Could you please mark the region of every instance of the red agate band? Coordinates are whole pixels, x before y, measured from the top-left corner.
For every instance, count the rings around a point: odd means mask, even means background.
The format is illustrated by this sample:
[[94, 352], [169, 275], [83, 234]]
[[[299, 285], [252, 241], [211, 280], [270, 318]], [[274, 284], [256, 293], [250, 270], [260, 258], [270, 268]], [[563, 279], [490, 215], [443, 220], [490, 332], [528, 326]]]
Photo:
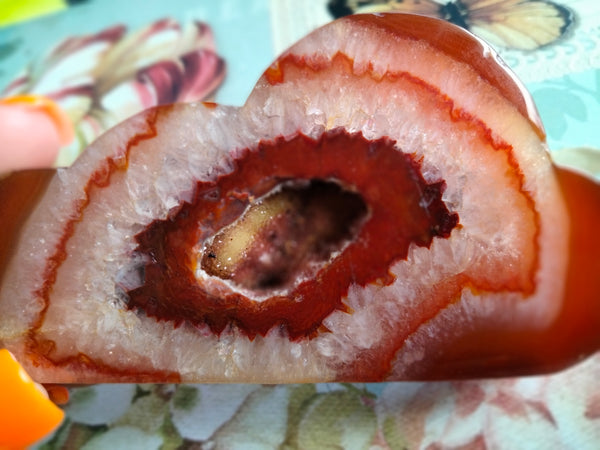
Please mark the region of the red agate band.
[[358, 14], [341, 19], [384, 30], [389, 33], [411, 39], [424, 40], [437, 49], [453, 58], [470, 66], [484, 79], [497, 89], [503, 97], [516, 107], [520, 114], [528, 120], [540, 138], [545, 141], [545, 130], [533, 99], [523, 84], [500, 58], [494, 49], [485, 42], [469, 32], [444, 20], [425, 16], [396, 13], [384, 13], [380, 14]]
[[[600, 183], [586, 176], [561, 167], [555, 167], [554, 172], [565, 200], [569, 215], [570, 230], [568, 258], [569, 262], [561, 310], [554, 322], [547, 329], [515, 331], [503, 329], [488, 329], [475, 333], [468, 333], [447, 347], [433, 369], [424, 378], [439, 380], [448, 378], [497, 377], [551, 373], [565, 368], [597, 352], [600, 347], [600, 260], [600, 234], [596, 231], [600, 220]], [[501, 355], [494, 358], [489, 355]]]
[[[281, 138], [259, 144], [256, 149], [248, 150], [235, 163], [235, 171], [212, 182], [198, 182], [194, 199], [165, 220], [156, 220], [137, 236], [138, 251], [149, 260], [144, 269], [145, 285], [127, 292], [128, 307], [141, 310], [149, 316], [178, 323], [187, 322], [197, 326], [207, 325], [213, 333], [220, 334], [229, 326], [235, 326], [251, 339], [258, 334], [264, 335], [274, 328], [282, 329], [291, 340], [314, 336], [322, 327], [322, 321], [336, 310], [352, 313], [342, 302], [352, 284], [363, 286], [378, 280], [388, 285], [394, 280], [388, 271], [394, 262], [405, 259], [411, 244], [428, 247], [434, 237], [447, 238], [458, 223], [458, 214], [449, 211], [441, 199], [444, 188], [444, 181], [429, 184], [423, 179], [418, 162], [412, 156], [400, 152], [389, 139], [367, 140], [361, 135], [340, 131], [326, 132], [316, 141], [301, 134], [289, 140]], [[353, 241], [314, 276], [300, 283], [284, 295], [277, 294], [258, 302], [234, 290], [216, 297], [194, 275], [194, 256], [189, 254], [199, 243], [239, 217], [251, 198], [264, 195], [277, 184], [287, 180], [316, 180], [330, 180], [350, 188], [360, 195], [369, 210], [369, 216]], [[210, 200], [210, 195], [216, 192], [218, 198]]]
[[[485, 42], [469, 32], [444, 20], [423, 16], [398, 13], [383, 13], [381, 14], [357, 14], [338, 19], [338, 21], [348, 21], [372, 29], [374, 33], [389, 33], [391, 39], [398, 37], [402, 39], [423, 41], [456, 61], [467, 65], [494, 88], [527, 119], [541, 140], [545, 140], [546, 133], [538, 111], [533, 99], [521, 81], [501, 59], [494, 49]], [[326, 61], [306, 55], [295, 55], [293, 49], [279, 58], [268, 68], [264, 75], [269, 84], [282, 83], [284, 70], [280, 66], [291, 60], [300, 65], [305, 65], [317, 68]]]
[[0, 174], [0, 214], [3, 230], [3, 239], [0, 239], [0, 284], [18, 241], [17, 237], [30, 214], [37, 205], [48, 184], [55, 173], [56, 169], [41, 169], [29, 171], [20, 171], [7, 175], [4, 180]]
[[[98, 195], [99, 191], [110, 185], [113, 175], [128, 168], [130, 152], [143, 141], [154, 138], [157, 134], [157, 121], [172, 110], [171, 104], [153, 108], [141, 113], [145, 118], [145, 127], [128, 140], [122, 155], [109, 157], [100, 162], [81, 190], [82, 196], [78, 201], [74, 202], [72, 214], [63, 225], [62, 234], [53, 254], [47, 258], [43, 273], [44, 282], [32, 295], [44, 301], [44, 306], [26, 336], [24, 352], [34, 367], [49, 368], [62, 367], [74, 374], [79, 374], [76, 380], [64, 380], [64, 382], [87, 382], [86, 376], [90, 376], [89, 381], [95, 382], [98, 376], [122, 382], [180, 382], [181, 378], [178, 372], [166, 370], [141, 370], [133, 368], [120, 369], [103, 362], [101, 358], [91, 358], [84, 353], [79, 352], [63, 357], [53, 356], [57, 344], [39, 333], [39, 329], [43, 326], [46, 314], [51, 302], [50, 298], [59, 268], [68, 256], [66, 248], [69, 240], [75, 232], [77, 224], [84, 220], [86, 211], [94, 195]], [[14, 173], [6, 180], [0, 181], [0, 200], [13, 195], [18, 199], [26, 195], [26, 202], [21, 205], [9, 200], [6, 210], [7, 214], [15, 223], [12, 230], [16, 239], [21, 230], [17, 225], [26, 223], [29, 215], [40, 201], [48, 185], [58, 177], [56, 169], [31, 170]], [[9, 259], [0, 261], [0, 270], [10, 263], [12, 249], [8, 249], [0, 257]], [[28, 189], [32, 182], [36, 187], [33, 192]]]

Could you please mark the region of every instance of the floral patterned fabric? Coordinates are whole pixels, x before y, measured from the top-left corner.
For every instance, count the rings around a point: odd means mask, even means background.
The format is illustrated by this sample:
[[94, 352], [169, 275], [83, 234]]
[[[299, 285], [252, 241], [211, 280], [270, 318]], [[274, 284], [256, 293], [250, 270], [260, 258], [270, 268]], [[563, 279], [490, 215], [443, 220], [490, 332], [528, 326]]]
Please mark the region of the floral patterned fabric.
[[165, 18], [130, 33], [124, 25], [116, 25], [91, 35], [69, 37], [63, 41], [43, 59], [32, 63], [22, 75], [12, 81], [2, 92], [2, 96], [12, 96], [22, 94], [39, 94], [51, 98], [64, 109], [75, 126], [77, 139], [68, 149], [62, 150], [58, 165], [69, 165], [87, 145], [107, 129], [140, 111], [156, 105], [207, 99], [222, 82], [225, 74], [225, 62], [217, 53], [212, 32], [208, 25], [197, 21], [184, 26], [169, 18]]
[[339, 384], [262, 386], [256, 385], [99, 385], [73, 389], [71, 401], [66, 410], [67, 418], [54, 436], [39, 448], [45, 449], [66, 448], [99, 449], [107, 448], [150, 449], [202, 448], [219, 449], [319, 449], [323, 448], [364, 449], [510, 449], [529, 448], [552, 449], [593, 449], [600, 441], [600, 391], [598, 385], [600, 357], [595, 357], [564, 373], [549, 376], [479, 381], [432, 383]]
[[[101, 385], [73, 387], [63, 426], [36, 447], [44, 449], [198, 449], [322, 449], [598, 449], [600, 437], [600, 354], [562, 373], [538, 377], [434, 383], [337, 384], [264, 386], [258, 385]], [[92, 1], [61, 14], [0, 33], [0, 91], [4, 96], [27, 92], [49, 95], [63, 106], [77, 126], [78, 141], [62, 152], [58, 164], [69, 164], [87, 144], [107, 128], [146, 107], [159, 103], [208, 99], [239, 104], [273, 55], [272, 45], [280, 51], [310, 29], [329, 19], [325, 0], [302, 2], [291, 0], [246, 0], [145, 2], [143, 12], [138, 2]], [[600, 64], [597, 57], [600, 47], [599, 6], [595, 0], [559, 0], [575, 11], [576, 24], [564, 40], [534, 52], [504, 51], [503, 58], [528, 82], [547, 128], [550, 144], [557, 160], [600, 176], [600, 138], [593, 123], [600, 113]], [[49, 29], [62, 37], [51, 42], [38, 42], [31, 38], [32, 29], [40, 34]], [[29, 57], [32, 47], [41, 48], [41, 58]], [[497, 0], [499, 6], [518, 2]], [[25, 71], [17, 62], [26, 59]]]

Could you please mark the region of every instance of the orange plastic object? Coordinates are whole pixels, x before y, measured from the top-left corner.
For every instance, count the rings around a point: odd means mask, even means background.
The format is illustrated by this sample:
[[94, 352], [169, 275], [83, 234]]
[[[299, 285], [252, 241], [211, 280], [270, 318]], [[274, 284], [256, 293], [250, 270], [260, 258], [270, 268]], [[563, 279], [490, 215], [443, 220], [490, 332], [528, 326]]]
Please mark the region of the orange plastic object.
[[32, 444], [44, 437], [57, 427], [61, 422], [64, 416], [64, 412], [48, 399], [46, 394], [27, 374], [8, 350], [0, 349], [0, 449], [20, 449]]

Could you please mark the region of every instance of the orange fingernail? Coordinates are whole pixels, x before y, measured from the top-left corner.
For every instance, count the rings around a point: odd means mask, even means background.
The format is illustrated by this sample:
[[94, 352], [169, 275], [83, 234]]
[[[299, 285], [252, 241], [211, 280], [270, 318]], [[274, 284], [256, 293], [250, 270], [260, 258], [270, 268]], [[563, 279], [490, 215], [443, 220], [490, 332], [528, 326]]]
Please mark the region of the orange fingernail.
[[74, 137], [74, 130], [70, 119], [60, 106], [48, 97], [31, 94], [24, 94], [0, 99], [0, 104], [11, 105], [24, 105], [45, 112], [55, 125], [59, 135], [61, 145], [66, 145], [70, 143]]
[[45, 392], [40, 389], [24, 370], [8, 350], [0, 349], [0, 449], [21, 449], [36, 442], [54, 430], [61, 422], [64, 416], [64, 412], [49, 400]]

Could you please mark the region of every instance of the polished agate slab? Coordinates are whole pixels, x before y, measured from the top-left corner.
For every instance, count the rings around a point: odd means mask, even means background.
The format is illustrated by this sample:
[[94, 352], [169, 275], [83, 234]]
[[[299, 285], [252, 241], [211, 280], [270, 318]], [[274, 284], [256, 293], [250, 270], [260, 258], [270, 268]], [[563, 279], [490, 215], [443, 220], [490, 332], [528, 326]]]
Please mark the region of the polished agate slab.
[[266, 70], [242, 108], [203, 103], [153, 108], [124, 122], [98, 139], [72, 167], [55, 171], [17, 173], [3, 180], [0, 189], [2, 226], [0, 309], [0, 344], [10, 349], [39, 382], [252, 382], [265, 383], [441, 379], [542, 373], [561, 369], [596, 351], [600, 342], [599, 238], [594, 226], [600, 218], [600, 188], [592, 180], [552, 165], [545, 143], [543, 128], [530, 96], [489, 47], [465, 31], [439, 20], [402, 14], [350, 16], [328, 24], [296, 43]]

